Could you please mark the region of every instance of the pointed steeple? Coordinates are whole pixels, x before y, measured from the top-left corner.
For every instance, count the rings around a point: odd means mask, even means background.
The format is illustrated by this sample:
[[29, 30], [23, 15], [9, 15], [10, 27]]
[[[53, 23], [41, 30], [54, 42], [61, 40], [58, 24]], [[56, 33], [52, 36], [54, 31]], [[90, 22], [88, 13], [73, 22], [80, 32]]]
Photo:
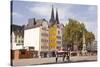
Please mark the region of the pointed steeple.
[[56, 19], [58, 25], [59, 23], [58, 11], [56, 7]]
[[34, 17], [34, 25], [36, 25], [36, 21]]
[[54, 22], [55, 18], [54, 20], [54, 9], [52, 4], [52, 8], [51, 15], [50, 22]]

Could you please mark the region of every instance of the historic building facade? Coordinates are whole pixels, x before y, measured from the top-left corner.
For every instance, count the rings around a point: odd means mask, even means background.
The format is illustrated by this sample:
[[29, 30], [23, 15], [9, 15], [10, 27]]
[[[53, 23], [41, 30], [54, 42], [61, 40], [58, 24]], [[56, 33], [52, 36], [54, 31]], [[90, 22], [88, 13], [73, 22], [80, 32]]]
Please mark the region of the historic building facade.
[[[16, 55], [18, 60], [19, 56], [21, 58], [27, 58], [42, 57], [53, 57], [55, 56], [55, 52], [57, 49], [61, 49], [62, 47], [62, 32], [63, 26], [64, 25], [60, 24], [59, 20], [58, 11], [56, 8], [56, 14], [54, 17], [54, 9], [52, 5], [51, 17], [49, 21], [48, 21], [44, 19], [39, 19], [31, 18], [29, 19], [27, 24], [22, 27], [21, 26], [21, 30], [15, 31], [13, 32], [12, 30], [12, 51], [13, 49], [17, 50], [18, 48], [18, 51], [14, 53], [17, 53], [13, 55]], [[12, 29], [14, 29], [13, 27]], [[15, 29], [17, 29], [16, 27]]]
[[12, 28], [11, 31], [11, 44], [12, 58], [15, 59], [19, 59], [19, 56], [20, 50], [24, 48], [24, 33], [23, 26], [13, 25], [12, 23], [11, 28]]
[[44, 19], [39, 19], [35, 20], [35, 18], [33, 19], [29, 19], [28, 23], [29, 24], [25, 25], [24, 36], [24, 46], [27, 50], [29, 47], [33, 47], [36, 52], [37, 50], [38, 56], [43, 57], [50, 57], [55, 56], [55, 53], [56, 49], [61, 48], [62, 46], [62, 27], [59, 21], [58, 12], [56, 8], [56, 19], [54, 16], [54, 9], [52, 6], [51, 17], [49, 21], [49, 22]]
[[59, 21], [58, 10], [56, 8], [56, 18], [54, 15], [54, 9], [52, 5], [51, 17], [49, 21], [49, 43], [50, 49], [52, 56], [55, 56], [55, 53], [56, 49], [61, 49], [62, 47], [62, 27]]
[[[35, 20], [35, 18], [33, 22], [29, 22], [25, 27], [24, 34], [24, 47], [27, 49], [29, 49], [29, 47], [33, 47], [35, 52], [36, 51], [37, 51], [38, 57], [47, 57], [49, 49], [49, 44], [48, 46], [49, 41], [48, 36], [49, 38], [48, 26], [48, 22], [44, 19], [39, 19]], [[32, 20], [34, 19], [30, 19], [30, 21]]]

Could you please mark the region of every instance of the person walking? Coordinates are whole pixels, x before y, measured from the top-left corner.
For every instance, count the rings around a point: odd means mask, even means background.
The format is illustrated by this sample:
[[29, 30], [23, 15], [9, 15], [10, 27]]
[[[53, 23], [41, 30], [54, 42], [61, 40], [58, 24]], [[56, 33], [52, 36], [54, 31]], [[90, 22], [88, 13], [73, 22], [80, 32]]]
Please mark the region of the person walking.
[[56, 64], [58, 60], [58, 52], [57, 51], [55, 52], [56, 58]]
[[70, 59], [70, 48], [68, 48], [67, 56], [66, 61], [67, 59], [69, 63]]
[[63, 55], [63, 63], [64, 61], [66, 56], [66, 52], [64, 52]]

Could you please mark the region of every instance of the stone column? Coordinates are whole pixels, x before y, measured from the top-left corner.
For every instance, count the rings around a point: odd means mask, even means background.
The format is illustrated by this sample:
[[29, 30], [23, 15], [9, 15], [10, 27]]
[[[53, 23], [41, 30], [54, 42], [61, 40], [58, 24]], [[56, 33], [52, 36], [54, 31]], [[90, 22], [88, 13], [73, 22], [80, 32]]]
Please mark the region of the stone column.
[[83, 43], [82, 54], [85, 55], [87, 51], [86, 48], [85, 37], [84, 32], [83, 34]]

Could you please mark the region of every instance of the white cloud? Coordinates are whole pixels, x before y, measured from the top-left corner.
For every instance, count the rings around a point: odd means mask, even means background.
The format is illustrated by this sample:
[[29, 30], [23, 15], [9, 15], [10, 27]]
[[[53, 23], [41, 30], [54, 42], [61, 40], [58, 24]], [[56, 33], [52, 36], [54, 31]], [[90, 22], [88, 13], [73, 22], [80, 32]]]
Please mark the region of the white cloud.
[[41, 6], [36, 6], [38, 7], [33, 7], [29, 9], [29, 10], [35, 14], [36, 14], [40, 16], [50, 16], [51, 10], [50, 8]]
[[[43, 6], [37, 5], [33, 5], [33, 7], [29, 8], [30, 11], [35, 14], [41, 16], [45, 16], [46, 18], [51, 17], [51, 12], [52, 6], [49, 5], [50, 6]], [[61, 8], [56, 5], [53, 6], [54, 8], [54, 14], [56, 11], [56, 7], [58, 9], [59, 19], [61, 20], [65, 20], [66, 18], [66, 21], [68, 17], [74, 18], [76, 17], [74, 17], [75, 15], [75, 14], [70, 12], [69, 10], [70, 10], [72, 6], [68, 6], [63, 8], [61, 6]]]
[[96, 6], [91, 6], [87, 9], [90, 11], [95, 11], [96, 10]]
[[23, 17], [23, 15], [17, 12], [13, 12], [12, 15], [16, 17], [20, 17], [19, 18]]
[[97, 12], [97, 7], [95, 6], [91, 6], [89, 7], [87, 13], [88, 11], [88, 15], [92, 16], [96, 16], [97, 14], [96, 10]]
[[74, 6], [69, 5], [71, 6], [68, 5], [67, 7], [59, 8], [58, 7], [59, 18], [62, 23], [66, 24], [66, 20], [67, 22], [69, 17], [70, 18], [76, 19], [77, 17], [77, 15], [76, 15], [69, 10]]

